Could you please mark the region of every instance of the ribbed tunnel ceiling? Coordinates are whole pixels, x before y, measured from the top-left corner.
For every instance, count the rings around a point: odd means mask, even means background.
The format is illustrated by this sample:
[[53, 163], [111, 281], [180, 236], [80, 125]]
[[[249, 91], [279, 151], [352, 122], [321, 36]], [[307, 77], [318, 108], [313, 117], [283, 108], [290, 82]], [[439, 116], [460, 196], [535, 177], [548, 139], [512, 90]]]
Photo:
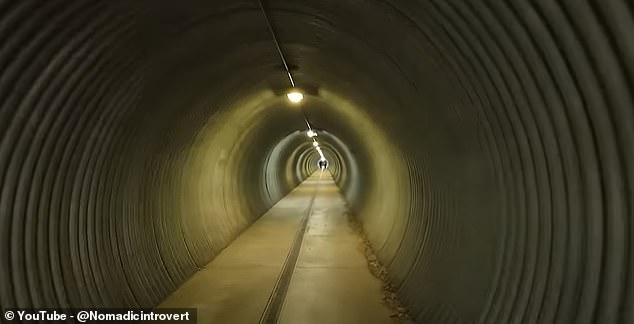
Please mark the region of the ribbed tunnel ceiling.
[[[304, 108], [320, 135], [334, 174], [413, 318], [421, 323], [634, 323], [634, 212], [634, 104], [634, 33], [633, 4], [627, 0], [407, 1], [299, 1], [273, 0], [264, 2], [299, 86], [319, 90], [305, 99]], [[0, 306], [8, 307], [154, 306], [211, 259], [236, 236], [316, 168], [316, 157], [304, 133], [303, 117], [282, 97], [288, 83], [261, 13], [255, 1], [26, 1], [0, 1]]]

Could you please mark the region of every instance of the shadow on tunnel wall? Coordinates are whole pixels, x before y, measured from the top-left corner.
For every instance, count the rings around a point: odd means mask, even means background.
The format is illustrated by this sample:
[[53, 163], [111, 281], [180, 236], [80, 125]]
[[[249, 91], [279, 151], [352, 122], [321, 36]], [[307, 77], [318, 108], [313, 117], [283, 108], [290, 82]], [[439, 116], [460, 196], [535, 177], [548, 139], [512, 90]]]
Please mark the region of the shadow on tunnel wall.
[[[413, 319], [420, 323], [634, 323], [634, 210], [634, 102], [634, 9], [630, 0], [469, 1], [465, 0], [311, 1], [270, 0], [266, 2], [298, 82], [319, 87], [318, 96], [307, 96], [304, 108], [321, 132], [331, 171], [389, 273]], [[0, 307], [154, 306], [211, 259], [235, 237], [316, 168], [316, 156], [305, 138], [301, 116], [270, 87], [285, 82], [264, 21], [254, 1], [56, 1], [0, 1]]]

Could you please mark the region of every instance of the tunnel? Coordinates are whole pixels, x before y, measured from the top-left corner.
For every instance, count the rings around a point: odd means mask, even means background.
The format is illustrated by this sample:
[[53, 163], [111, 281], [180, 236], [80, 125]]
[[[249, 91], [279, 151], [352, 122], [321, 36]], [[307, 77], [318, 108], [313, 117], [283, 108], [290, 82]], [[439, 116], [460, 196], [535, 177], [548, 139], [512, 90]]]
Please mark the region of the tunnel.
[[[327, 170], [373, 250], [412, 323], [634, 323], [634, 4], [628, 0], [294, 0], [233, 1], [0, 0], [0, 309], [71, 308], [155, 308], [215, 258], [272, 207], [319, 171], [319, 157], [306, 133], [309, 119], [328, 162]], [[270, 32], [274, 32], [296, 85], [306, 96], [299, 106], [288, 101], [285, 94], [291, 87]]]

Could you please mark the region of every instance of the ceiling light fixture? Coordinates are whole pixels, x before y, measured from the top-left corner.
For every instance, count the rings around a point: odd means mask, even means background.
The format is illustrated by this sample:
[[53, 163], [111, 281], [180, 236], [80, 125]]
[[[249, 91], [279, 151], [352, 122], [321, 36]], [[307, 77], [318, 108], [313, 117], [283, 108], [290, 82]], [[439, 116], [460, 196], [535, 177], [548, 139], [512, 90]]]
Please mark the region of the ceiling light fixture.
[[301, 102], [303, 100], [304, 96], [302, 93], [296, 90], [293, 90], [286, 94], [289, 101], [296, 104]]

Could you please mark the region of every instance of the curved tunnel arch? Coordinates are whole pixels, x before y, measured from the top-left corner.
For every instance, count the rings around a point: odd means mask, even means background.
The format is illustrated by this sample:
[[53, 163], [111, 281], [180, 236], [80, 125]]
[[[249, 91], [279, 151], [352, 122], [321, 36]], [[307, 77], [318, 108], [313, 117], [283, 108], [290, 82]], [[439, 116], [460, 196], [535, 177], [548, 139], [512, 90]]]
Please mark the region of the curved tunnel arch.
[[[329, 1], [315, 2], [274, 0], [268, 9], [299, 84], [319, 89], [305, 100], [304, 108], [317, 128], [334, 176], [416, 322], [451, 323], [634, 323], [634, 226], [632, 206], [634, 199], [634, 114], [632, 97], [634, 80], [633, 8], [629, 1]], [[253, 1], [167, 3], [152, 1], [3, 1], [0, 10], [0, 307], [154, 306], [213, 257], [251, 223], [317, 168], [315, 153], [300, 127], [303, 117], [277, 93], [286, 81], [260, 11]]]

